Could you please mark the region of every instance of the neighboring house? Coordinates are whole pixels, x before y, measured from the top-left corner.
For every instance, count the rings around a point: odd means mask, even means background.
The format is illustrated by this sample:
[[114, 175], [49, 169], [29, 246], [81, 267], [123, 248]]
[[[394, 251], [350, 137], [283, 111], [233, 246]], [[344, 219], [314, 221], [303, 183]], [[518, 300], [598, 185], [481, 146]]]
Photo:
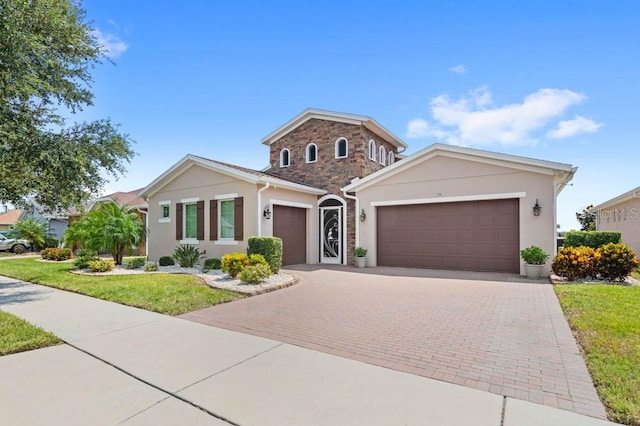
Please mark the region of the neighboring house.
[[31, 201], [29, 206], [24, 209], [18, 209], [10, 210], [4, 213], [0, 213], [0, 230], [9, 230], [11, 226], [16, 224], [19, 220], [30, 218], [45, 224], [48, 230], [48, 236], [61, 240], [68, 225], [68, 217], [61, 213], [48, 214], [42, 213], [42, 209], [35, 202]]
[[0, 231], [7, 231], [21, 219], [23, 215], [24, 211], [21, 209], [12, 209], [7, 211], [0, 214]]
[[[112, 202], [119, 206], [125, 206], [136, 211], [143, 223], [147, 224], [147, 202], [137, 194], [144, 188], [139, 188], [134, 190], [125, 192], [115, 192], [95, 199], [85, 205], [82, 210], [77, 210], [77, 209], [67, 212], [70, 224], [76, 221], [85, 213], [90, 211], [101, 203]], [[136, 251], [138, 255], [146, 255], [147, 241], [142, 241]]]
[[640, 186], [596, 206], [590, 210], [596, 214], [596, 229], [599, 231], [618, 231], [622, 233], [621, 239], [623, 243], [631, 247], [636, 253], [640, 255]]
[[[177, 244], [194, 244], [206, 252], [207, 257], [220, 257], [229, 251], [245, 251], [249, 236], [278, 236], [284, 240], [283, 264], [307, 263], [352, 264], [354, 246], [368, 248], [367, 262], [369, 266], [396, 266], [524, 273], [518, 250], [533, 245], [539, 246], [549, 253], [555, 253], [556, 197], [577, 171], [571, 165], [465, 148], [436, 144], [404, 158], [401, 153], [408, 147], [405, 143], [370, 117], [310, 109], [303, 112], [264, 138], [262, 142], [270, 148], [270, 166], [262, 172], [188, 154], [139, 193], [149, 204], [149, 258], [153, 260], [172, 253]], [[536, 216], [533, 211], [535, 205], [540, 207]]]

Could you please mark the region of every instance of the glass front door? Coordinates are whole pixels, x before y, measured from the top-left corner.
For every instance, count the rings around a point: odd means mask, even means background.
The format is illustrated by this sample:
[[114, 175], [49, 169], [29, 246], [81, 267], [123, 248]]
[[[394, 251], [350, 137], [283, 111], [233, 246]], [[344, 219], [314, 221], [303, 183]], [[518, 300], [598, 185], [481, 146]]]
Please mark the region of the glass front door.
[[320, 209], [321, 217], [321, 263], [329, 263], [338, 264], [342, 263], [342, 207], [324, 207]]

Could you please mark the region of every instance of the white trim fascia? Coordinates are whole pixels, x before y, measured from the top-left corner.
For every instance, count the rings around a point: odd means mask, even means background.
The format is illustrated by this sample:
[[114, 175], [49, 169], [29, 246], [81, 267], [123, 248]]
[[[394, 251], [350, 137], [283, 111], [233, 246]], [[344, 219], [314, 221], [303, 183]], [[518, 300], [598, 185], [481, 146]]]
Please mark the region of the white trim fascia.
[[200, 197], [193, 197], [189, 198], [184, 198], [179, 201], [184, 204], [189, 203], [195, 203], [199, 201], [200, 201]]
[[[217, 163], [191, 154], [188, 154], [176, 163], [141, 191], [138, 195], [143, 198], [148, 198], [158, 191], [156, 187], [160, 186], [160, 188], [171, 182], [194, 165], [198, 165], [204, 168], [230, 176], [251, 183], [258, 183], [259, 177], [252, 174]], [[179, 169], [184, 166], [180, 171]]]
[[437, 197], [417, 199], [375, 201], [370, 203], [371, 207], [384, 206], [391, 206], [417, 204], [428, 204], [452, 202], [479, 201], [486, 200], [520, 198], [526, 197], [526, 192], [516, 192], [512, 193], [480, 194], [476, 195], [441, 197]]
[[171, 218], [169, 217], [165, 217], [167, 218], [159, 218], [158, 223], [171, 223]]
[[574, 168], [568, 164], [551, 162], [544, 160], [540, 160], [473, 149], [440, 144], [434, 144], [426, 148], [367, 176], [356, 183], [349, 184], [340, 190], [350, 192], [363, 189], [380, 181], [440, 155], [448, 157], [494, 165], [548, 175], [553, 175], [556, 171], [575, 172]]
[[296, 202], [284, 200], [274, 199], [270, 199], [269, 201], [271, 205], [278, 205], [292, 207], [309, 209], [313, 208], [313, 205], [305, 203]]
[[372, 118], [367, 116], [316, 109], [308, 108], [284, 124], [262, 139], [263, 144], [268, 145], [287, 134], [304, 123], [312, 119], [316, 119], [333, 121], [356, 125], [362, 125], [380, 136], [388, 140], [392, 145], [406, 149], [408, 145], [395, 135]]
[[640, 187], [638, 187], [633, 189], [611, 199], [593, 207], [590, 211], [596, 211], [602, 209], [608, 208], [609, 207], [620, 203], [625, 202], [634, 198], [640, 198]]
[[316, 195], [322, 195], [327, 194], [327, 191], [322, 189], [312, 187], [304, 185], [286, 181], [276, 178], [265, 177], [261, 177], [260, 181], [264, 183], [270, 183], [273, 188], [278, 188], [278, 187], [292, 190], [302, 192], [308, 193]]
[[238, 245], [239, 242], [234, 240], [219, 239], [221, 240], [216, 240], [214, 241], [214, 245], [224, 245], [229, 246], [234, 245]]
[[237, 198], [240, 195], [237, 193], [228, 193], [230, 194], [225, 194], [215, 195], [214, 199], [217, 200], [228, 200]]
[[159, 201], [158, 204], [159, 206], [170, 205], [171, 205], [172, 201], [170, 200], [161, 200], [163, 201]]
[[200, 244], [199, 240], [195, 239], [184, 239], [179, 241], [179, 244], [184, 245], [198, 245]]

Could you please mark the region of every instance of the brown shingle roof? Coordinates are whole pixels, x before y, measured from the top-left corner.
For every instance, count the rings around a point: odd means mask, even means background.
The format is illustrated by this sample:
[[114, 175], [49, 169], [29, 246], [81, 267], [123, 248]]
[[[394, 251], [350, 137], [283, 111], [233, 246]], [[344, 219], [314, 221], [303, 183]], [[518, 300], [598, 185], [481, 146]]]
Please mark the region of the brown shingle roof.
[[8, 211], [4, 213], [0, 213], [0, 225], [13, 225], [21, 219], [19, 218], [23, 215], [23, 210], [19, 209], [14, 209]]
[[110, 198], [117, 204], [121, 206], [125, 206], [135, 207], [146, 206], [146, 201], [137, 195], [145, 188], [139, 188], [134, 190], [126, 192], [116, 192], [100, 198]]

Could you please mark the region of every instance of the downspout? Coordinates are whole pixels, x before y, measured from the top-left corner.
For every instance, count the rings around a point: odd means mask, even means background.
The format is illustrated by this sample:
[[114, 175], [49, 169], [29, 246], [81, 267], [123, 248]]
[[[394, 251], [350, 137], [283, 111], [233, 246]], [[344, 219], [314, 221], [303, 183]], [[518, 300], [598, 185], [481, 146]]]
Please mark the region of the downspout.
[[360, 223], [359, 219], [360, 203], [358, 197], [356, 196], [349, 195], [346, 191], [342, 191], [345, 198], [355, 200], [355, 211], [354, 215], [355, 229], [355, 247], [360, 247], [360, 227], [359, 223]]
[[[136, 208], [137, 213], [144, 213], [145, 215], [145, 225], [146, 229], [145, 236], [145, 255], [147, 260], [149, 260], [148, 254], [149, 250], [149, 217], [148, 210], [146, 211], [141, 210], [140, 208]], [[144, 200], [148, 203], [148, 199]]]
[[266, 185], [257, 191], [257, 196], [258, 208], [257, 206], [258, 214], [258, 220], [257, 225], [258, 236], [262, 238], [262, 198], [261, 196], [263, 191], [264, 191], [270, 187], [270, 182], [266, 182]]

